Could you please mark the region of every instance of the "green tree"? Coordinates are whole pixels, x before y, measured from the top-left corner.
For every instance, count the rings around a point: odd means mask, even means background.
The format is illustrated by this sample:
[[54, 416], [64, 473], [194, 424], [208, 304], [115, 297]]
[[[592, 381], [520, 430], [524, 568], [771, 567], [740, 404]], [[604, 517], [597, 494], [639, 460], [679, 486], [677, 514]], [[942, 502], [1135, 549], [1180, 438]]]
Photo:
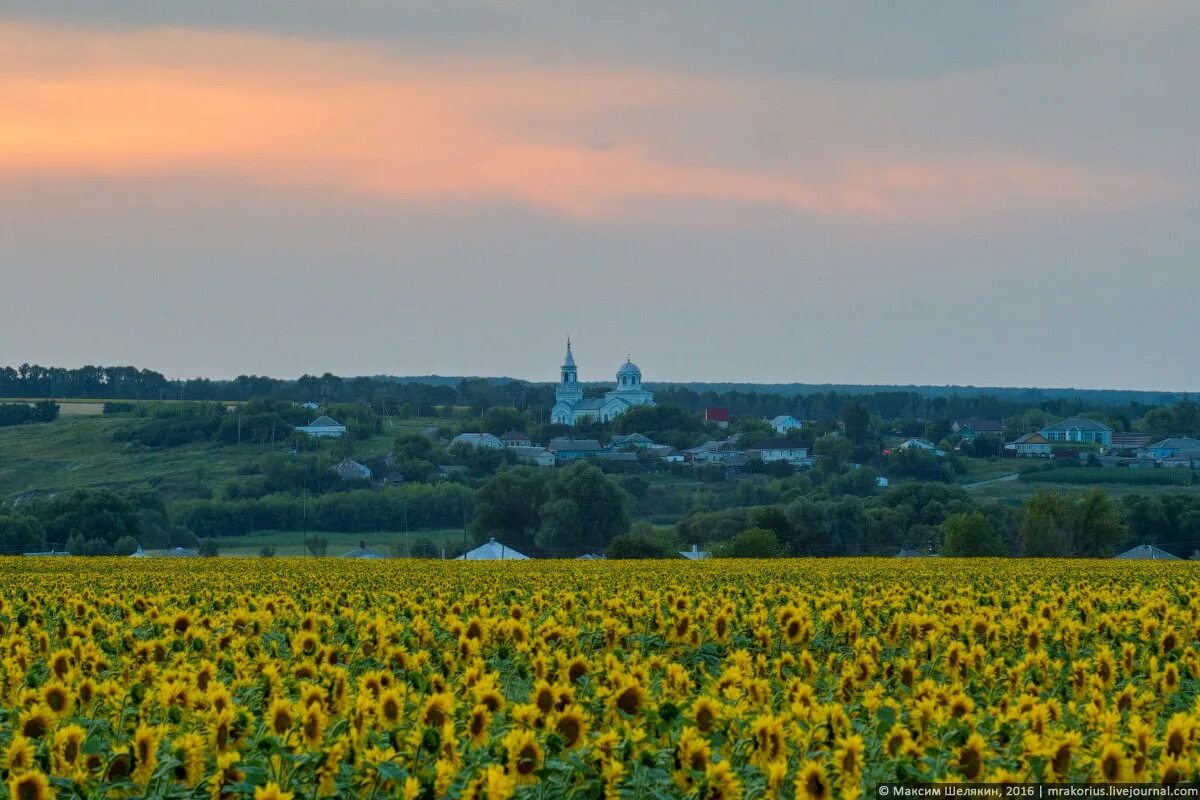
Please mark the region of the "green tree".
[[841, 412], [841, 419], [845, 433], [853, 443], [860, 444], [868, 440], [871, 429], [871, 415], [867, 406], [861, 403], [851, 401], [846, 403]]
[[839, 472], [849, 459], [853, 450], [853, 444], [847, 437], [834, 434], [830, 434], [821, 437], [814, 442], [814, 454], [819, 457], [818, 468], [822, 471], [828, 473]]
[[0, 554], [9, 555], [43, 550], [45, 546], [44, 527], [36, 517], [24, 514], [6, 513], [0, 508]]
[[1022, 552], [1025, 556], [1036, 557], [1066, 557], [1071, 555], [1071, 544], [1068, 531], [1060, 524], [1061, 502], [1059, 496], [1049, 492], [1039, 492], [1025, 501], [1019, 533]]
[[727, 542], [718, 545], [714, 550], [714, 556], [720, 558], [774, 558], [783, 554], [783, 547], [778, 537], [774, 531], [762, 528], [750, 528], [740, 532]]
[[962, 557], [995, 556], [1004, 554], [1002, 542], [982, 512], [975, 512], [953, 514], [946, 518], [941, 525], [943, 540], [942, 554], [947, 556]]
[[486, 542], [491, 536], [521, 552], [535, 546], [535, 535], [542, 523], [541, 509], [549, 497], [547, 485], [554, 474], [543, 468], [522, 466], [503, 470], [487, 480], [475, 495], [475, 514], [469, 528], [477, 542]]
[[1081, 495], [1045, 491], [1039, 492], [1026, 501], [1019, 531], [1023, 554], [1031, 556], [1082, 557], [1101, 557], [1110, 555], [1115, 547], [1126, 540], [1128, 528], [1117, 506], [1105, 490], [1097, 489]]
[[142, 516], [137, 505], [130, 499], [107, 490], [82, 489], [57, 495], [51, 499], [30, 505], [30, 511], [43, 522], [47, 540], [52, 543], [64, 543], [74, 538], [84, 541], [96, 539], [109, 545], [124, 537], [131, 537], [139, 541], [144, 533]]
[[326, 555], [329, 540], [325, 537], [317, 535], [305, 537], [304, 544], [312, 557], [322, 557]]
[[[764, 441], [771, 439], [778, 438], [778, 434], [767, 421], [754, 417], [745, 417], [734, 422], [733, 426], [734, 432], [740, 435], [738, 442], [740, 447], [747, 448], [752, 448]], [[798, 431], [788, 433], [799, 433]]]
[[593, 465], [578, 463], [559, 471], [548, 485], [548, 500], [540, 509], [541, 523], [536, 539], [538, 545], [542, 550], [564, 552], [594, 551], [605, 548], [615, 535], [629, 529], [630, 522], [626, 506], [626, 496], [621, 487]]
[[528, 421], [524, 414], [514, 408], [497, 406], [488, 409], [483, 415], [483, 427], [486, 431], [498, 436], [511, 430], [521, 431], [527, 426]]
[[1112, 555], [1113, 549], [1124, 542], [1128, 534], [1128, 529], [1117, 506], [1108, 493], [1101, 489], [1095, 489], [1080, 497], [1074, 498], [1068, 507], [1069, 523], [1072, 529], [1073, 554], [1082, 557], [1104, 557]]
[[629, 532], [615, 535], [605, 550], [606, 557], [610, 559], [650, 559], [676, 557], [679, 549], [678, 542], [673, 533], [660, 531], [648, 523], [639, 522], [634, 524]]
[[778, 506], [764, 506], [755, 508], [750, 511], [749, 520], [751, 528], [764, 529], [773, 531], [781, 541], [786, 541], [791, 537], [792, 531], [791, 525], [782, 507]]

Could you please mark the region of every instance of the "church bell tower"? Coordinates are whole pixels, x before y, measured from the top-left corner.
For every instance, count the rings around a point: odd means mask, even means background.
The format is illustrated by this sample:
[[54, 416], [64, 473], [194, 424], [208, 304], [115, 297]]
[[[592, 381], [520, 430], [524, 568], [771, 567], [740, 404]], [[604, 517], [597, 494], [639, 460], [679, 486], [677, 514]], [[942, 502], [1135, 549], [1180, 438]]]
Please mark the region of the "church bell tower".
[[578, 382], [577, 369], [573, 355], [570, 340], [568, 336], [565, 359], [561, 369], [560, 383], [556, 389], [556, 397], [558, 401], [570, 403], [577, 402], [583, 398], [583, 392]]

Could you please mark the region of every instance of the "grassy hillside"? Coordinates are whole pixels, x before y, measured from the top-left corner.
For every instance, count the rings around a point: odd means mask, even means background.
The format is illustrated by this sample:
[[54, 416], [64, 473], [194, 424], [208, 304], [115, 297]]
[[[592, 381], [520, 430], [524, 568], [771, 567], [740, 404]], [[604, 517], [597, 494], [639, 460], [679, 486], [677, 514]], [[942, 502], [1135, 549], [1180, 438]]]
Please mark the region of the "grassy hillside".
[[[164, 449], [148, 449], [111, 440], [113, 433], [122, 427], [139, 424], [131, 418], [84, 415], [65, 415], [51, 423], [0, 428], [0, 499], [9, 500], [28, 495], [59, 492], [79, 488], [123, 488], [145, 484], [161, 490], [168, 499], [202, 496], [222, 481], [249, 467], [272, 447], [252, 444], [226, 445], [207, 443]], [[388, 426], [381, 435], [355, 444], [355, 454], [363, 456], [385, 452], [404, 427], [397, 423]], [[416, 421], [406, 424], [418, 428], [424, 423]], [[275, 444], [274, 449], [283, 450], [283, 444]]]
[[1200, 496], [1200, 485], [1179, 486], [1128, 485], [1101, 482], [1069, 485], [1044, 483], [1032, 483], [1014, 480], [1003, 482], [995, 482], [965, 487], [975, 502], [997, 501], [1011, 505], [1020, 505], [1038, 491], [1082, 492], [1097, 488], [1103, 489], [1115, 499], [1131, 494], [1150, 496], [1164, 494]]

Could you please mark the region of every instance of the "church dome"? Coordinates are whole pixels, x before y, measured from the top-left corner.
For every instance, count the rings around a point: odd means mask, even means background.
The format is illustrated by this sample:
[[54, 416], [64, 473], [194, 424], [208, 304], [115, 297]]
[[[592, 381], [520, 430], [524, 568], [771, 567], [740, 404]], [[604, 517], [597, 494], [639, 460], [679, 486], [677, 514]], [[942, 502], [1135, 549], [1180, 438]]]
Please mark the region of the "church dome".
[[636, 379], [636, 380], [640, 381], [642, 374], [637, 365], [628, 360], [618, 371], [617, 374], [618, 381], [623, 377]]

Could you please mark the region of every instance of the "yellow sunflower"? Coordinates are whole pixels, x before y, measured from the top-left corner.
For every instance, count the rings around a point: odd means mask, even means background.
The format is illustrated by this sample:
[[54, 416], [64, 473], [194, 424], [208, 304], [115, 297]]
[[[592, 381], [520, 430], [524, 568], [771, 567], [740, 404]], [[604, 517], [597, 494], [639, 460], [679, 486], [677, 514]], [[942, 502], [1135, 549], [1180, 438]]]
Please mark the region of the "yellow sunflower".
[[530, 731], [524, 730], [512, 730], [503, 738], [503, 745], [508, 756], [507, 762], [509, 774], [518, 784], [535, 783], [538, 779], [536, 773], [541, 769], [543, 761], [543, 752]]
[[798, 800], [828, 800], [832, 795], [831, 785], [825, 772], [820, 763], [810, 760], [803, 764], [797, 774], [795, 785], [795, 795]]
[[7, 783], [9, 795], [12, 800], [53, 800], [56, 796], [48, 778], [44, 774], [34, 771], [29, 771], [10, 776]]

